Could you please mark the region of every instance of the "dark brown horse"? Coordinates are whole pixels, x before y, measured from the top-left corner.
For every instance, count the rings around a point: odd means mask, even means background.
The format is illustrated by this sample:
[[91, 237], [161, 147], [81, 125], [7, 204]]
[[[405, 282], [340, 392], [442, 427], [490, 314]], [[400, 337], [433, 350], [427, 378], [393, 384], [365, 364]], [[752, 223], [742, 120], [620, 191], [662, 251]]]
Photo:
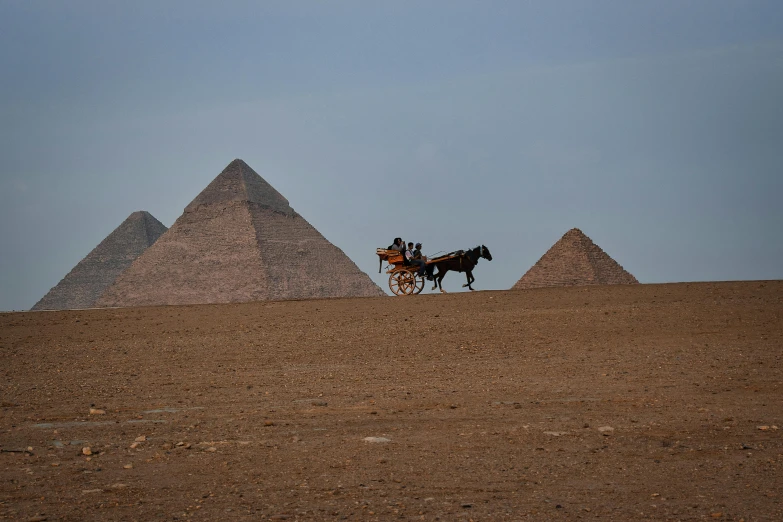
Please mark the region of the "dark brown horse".
[[[446, 293], [441, 284], [443, 278], [448, 271], [466, 272], [467, 283], [462, 286], [467, 287], [471, 290], [475, 290], [470, 286], [475, 280], [472, 273], [480, 258], [484, 258], [491, 262], [492, 257], [487, 247], [483, 245], [470, 250], [455, 252], [439, 258], [432, 259], [427, 266], [427, 271], [428, 275], [434, 277], [435, 283], [431, 290], [439, 288], [442, 293]], [[434, 267], [438, 267], [438, 273], [433, 276]]]

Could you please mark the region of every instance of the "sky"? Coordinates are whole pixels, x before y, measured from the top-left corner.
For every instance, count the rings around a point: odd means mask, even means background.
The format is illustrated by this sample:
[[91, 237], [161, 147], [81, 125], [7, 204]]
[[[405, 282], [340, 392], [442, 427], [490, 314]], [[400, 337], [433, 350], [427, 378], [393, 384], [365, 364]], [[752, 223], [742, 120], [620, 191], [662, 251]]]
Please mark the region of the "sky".
[[[629, 0], [231, 1], [0, 0], [0, 310], [27, 310], [133, 211], [146, 210], [170, 227], [190, 201], [234, 158], [241, 158], [289, 200], [290, 205], [388, 292], [387, 275], [379, 273], [375, 247], [387, 246], [395, 236], [423, 243], [425, 255], [486, 244], [495, 259], [477, 266], [475, 289], [508, 289], [569, 229], [577, 226], [641, 282], [783, 279], [783, 3], [778, 0]], [[445, 290], [460, 291], [464, 275], [451, 273], [444, 281]]]

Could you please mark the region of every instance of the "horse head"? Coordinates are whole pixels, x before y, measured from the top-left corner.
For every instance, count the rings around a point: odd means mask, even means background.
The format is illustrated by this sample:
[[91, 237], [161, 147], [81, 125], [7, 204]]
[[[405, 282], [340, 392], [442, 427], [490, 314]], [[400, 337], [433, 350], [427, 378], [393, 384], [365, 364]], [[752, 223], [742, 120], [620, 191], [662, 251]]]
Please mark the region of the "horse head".
[[482, 257], [490, 261], [492, 260], [492, 256], [489, 250], [485, 245], [480, 245], [482, 246], [478, 247], [480, 257]]

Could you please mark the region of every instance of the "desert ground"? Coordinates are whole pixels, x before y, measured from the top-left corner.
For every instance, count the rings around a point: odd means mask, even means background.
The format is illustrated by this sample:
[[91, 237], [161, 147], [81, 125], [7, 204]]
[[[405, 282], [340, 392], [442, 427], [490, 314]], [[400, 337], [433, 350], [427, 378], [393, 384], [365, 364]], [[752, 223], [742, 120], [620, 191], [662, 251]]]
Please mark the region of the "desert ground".
[[413, 296], [0, 314], [0, 519], [23, 520], [783, 520], [783, 281], [744, 282], [582, 287]]

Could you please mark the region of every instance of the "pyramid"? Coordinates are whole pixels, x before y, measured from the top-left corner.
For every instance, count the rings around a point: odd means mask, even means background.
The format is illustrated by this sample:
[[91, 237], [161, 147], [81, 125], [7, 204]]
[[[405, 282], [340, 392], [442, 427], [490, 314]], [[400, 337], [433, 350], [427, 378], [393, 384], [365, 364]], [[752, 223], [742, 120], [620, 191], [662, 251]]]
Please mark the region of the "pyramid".
[[528, 270], [511, 289], [522, 289], [561, 286], [603, 285], [616, 284], [638, 284], [638, 280], [609, 256], [579, 229], [575, 228], [565, 233], [538, 261], [535, 265]]
[[328, 241], [290, 206], [288, 201], [244, 162], [238, 159], [232, 162], [193, 200], [167, 232], [131, 266], [99, 300], [99, 306], [130, 306], [196, 304], [311, 298], [385, 295], [382, 290], [339, 249]]
[[84, 258], [53, 288], [39, 301], [33, 306], [32, 310], [80, 309], [93, 307], [98, 299], [123, 271], [165, 232], [167, 228], [149, 213], [145, 211], [138, 211], [133, 213]]

